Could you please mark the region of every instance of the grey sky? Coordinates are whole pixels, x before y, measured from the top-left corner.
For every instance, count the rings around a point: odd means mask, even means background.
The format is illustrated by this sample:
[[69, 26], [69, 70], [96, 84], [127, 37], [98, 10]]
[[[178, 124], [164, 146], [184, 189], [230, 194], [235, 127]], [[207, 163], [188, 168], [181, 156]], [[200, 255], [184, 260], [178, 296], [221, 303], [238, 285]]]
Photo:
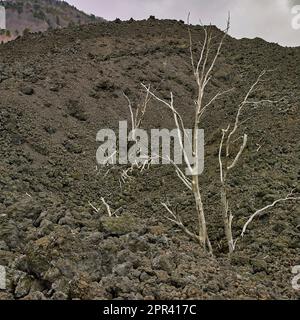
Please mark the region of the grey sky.
[[[135, 19], [145, 19], [150, 15], [154, 15], [158, 18], [166, 18], [186, 20], [187, 15], [190, 10], [192, 23], [197, 23], [199, 17], [205, 23], [210, 23], [215, 24], [220, 28], [225, 26], [227, 17], [229, 10], [231, 13], [231, 29], [230, 34], [236, 38], [246, 37], [250, 38], [259, 37], [271, 42], [276, 42], [282, 45], [291, 46], [300, 46], [300, 29], [296, 30], [292, 28], [292, 20], [296, 15], [291, 13], [291, 8], [295, 5], [300, 5], [300, 0], [66, 0], [78, 8], [88, 13], [93, 13], [98, 16], [101, 16], [108, 20], [112, 20], [117, 17], [126, 20], [132, 17]], [[300, 23], [300, 14], [298, 22]]]

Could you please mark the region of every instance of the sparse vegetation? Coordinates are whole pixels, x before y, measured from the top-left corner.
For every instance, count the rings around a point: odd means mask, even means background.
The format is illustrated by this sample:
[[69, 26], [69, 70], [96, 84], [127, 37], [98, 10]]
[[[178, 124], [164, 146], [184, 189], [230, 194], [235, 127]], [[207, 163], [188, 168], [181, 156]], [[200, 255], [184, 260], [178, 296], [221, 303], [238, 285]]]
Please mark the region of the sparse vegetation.
[[[299, 177], [300, 158], [299, 137], [300, 56], [298, 48], [285, 48], [257, 39], [242, 39], [226, 38], [206, 88], [205, 106], [219, 92], [229, 91], [214, 101], [202, 116], [199, 126], [205, 130], [205, 170], [199, 178], [208, 234], [214, 251], [214, 258], [199, 246], [199, 230], [194, 193], [181, 185], [173, 166], [159, 165], [129, 173], [131, 183], [120, 183], [120, 173], [128, 167], [115, 168], [105, 175], [109, 168], [96, 166], [96, 133], [103, 128], [117, 130], [120, 119], [133, 123], [133, 127], [174, 129], [173, 112], [152, 97], [142, 118], [144, 97], [148, 90], [168, 103], [173, 91], [174, 105], [187, 128], [193, 128], [198, 88], [191, 65], [187, 26], [177, 21], [152, 19], [139, 21], [97, 23], [32, 34], [0, 46], [0, 143], [1, 149], [0, 174], [0, 264], [6, 267], [9, 280], [6, 291], [0, 291], [0, 299], [170, 299], [299, 299], [299, 292], [291, 287], [291, 266], [299, 264], [299, 202], [281, 200], [300, 192]], [[249, 97], [249, 103], [268, 99], [277, 103], [247, 104], [242, 110], [238, 128], [231, 140], [229, 167], [236, 158], [247, 133], [247, 144], [233, 169], [229, 170], [225, 180], [226, 196], [233, 217], [233, 241], [239, 238], [233, 253], [228, 257], [229, 244], [226, 238], [220, 198], [221, 182], [219, 155], [225, 171], [227, 137], [234, 127], [239, 106], [262, 70], [270, 70]], [[204, 38], [202, 26], [191, 26], [194, 58], [199, 57]], [[160, 203], [165, 203], [188, 230], [197, 236], [197, 243], [179, 227], [166, 219], [168, 211]], [[224, 34], [214, 26], [210, 26], [216, 45]], [[209, 66], [218, 46], [213, 45], [208, 60]], [[226, 130], [230, 123], [221, 149], [222, 129]], [[146, 83], [146, 93], [139, 83]], [[131, 112], [124, 94], [131, 103]]]

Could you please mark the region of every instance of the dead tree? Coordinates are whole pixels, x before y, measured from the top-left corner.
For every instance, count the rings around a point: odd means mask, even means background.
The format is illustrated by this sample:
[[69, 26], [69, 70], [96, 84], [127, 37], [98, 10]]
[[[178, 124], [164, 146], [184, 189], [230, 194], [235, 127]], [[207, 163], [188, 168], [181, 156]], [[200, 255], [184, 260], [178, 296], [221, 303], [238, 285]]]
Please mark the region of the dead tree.
[[[146, 92], [146, 97], [144, 103], [137, 108], [136, 112], [134, 112], [129, 98], [124, 94], [128, 102], [129, 111], [131, 116], [132, 132], [131, 138], [133, 142], [137, 142], [137, 130], [141, 127], [150, 99], [153, 98], [171, 111], [177, 131], [179, 144], [183, 155], [184, 163], [188, 169], [187, 171], [182, 170], [177, 164], [169, 159], [175, 169], [176, 174], [183, 184], [193, 195], [197, 220], [197, 231], [193, 232], [189, 228], [185, 226], [179, 214], [170, 208], [170, 204], [162, 203], [169, 215], [168, 219], [183, 230], [186, 234], [194, 240], [198, 241], [203, 248], [211, 253], [213, 252], [207, 229], [206, 217], [203, 203], [200, 176], [197, 166], [199, 162], [192, 163], [184, 147], [185, 138], [190, 139], [186, 134], [186, 128], [182, 116], [177, 110], [174, 105], [174, 97], [173, 92], [170, 92], [170, 100], [161, 99], [149, 86], [142, 85]], [[200, 45], [200, 52], [196, 59], [193, 47], [192, 34], [190, 28], [188, 28], [190, 44], [190, 56], [194, 79], [197, 86], [197, 95], [193, 112], [193, 134], [190, 143], [194, 160], [203, 156], [199, 154], [198, 145], [198, 131], [201, 127], [204, 113], [222, 96], [233, 89], [218, 92], [211, 98], [207, 101], [206, 97], [207, 87], [211, 80], [213, 70], [221, 51], [224, 40], [228, 33], [230, 22], [228, 18], [227, 27], [223, 31], [219, 41], [213, 33], [212, 28], [203, 26], [203, 41]], [[238, 151], [234, 156], [232, 151], [233, 139], [237, 132], [241, 124], [241, 114], [245, 106], [251, 104], [255, 105], [265, 102], [273, 102], [269, 100], [250, 101], [249, 97], [259, 83], [267, 71], [263, 71], [248, 91], [244, 99], [238, 107], [234, 125], [222, 130], [222, 136], [219, 148], [219, 162], [221, 189], [220, 193], [225, 233], [230, 254], [234, 251], [237, 240], [233, 239], [232, 225], [233, 217], [229, 207], [227, 179], [230, 172], [235, 168], [241, 157], [247, 145], [248, 135], [244, 134]], [[252, 214], [244, 226], [241, 236], [245, 234], [248, 226], [257, 215], [281, 202], [291, 200], [299, 200], [300, 198], [289, 194], [286, 198], [282, 198]], [[147, 157], [143, 163], [136, 163], [122, 172], [121, 179], [124, 183], [129, 179], [132, 171], [137, 169], [142, 171], [149, 167], [152, 159]], [[102, 202], [106, 206], [109, 216], [115, 215], [102, 197]]]
[[[256, 106], [262, 103], [274, 103], [277, 101], [266, 100], [250, 101], [249, 98], [266, 73], [264, 69], [252, 85], [246, 94], [243, 100], [238, 107], [234, 124], [231, 130], [231, 124], [226, 129], [222, 129], [222, 136], [219, 149], [219, 159], [220, 175], [221, 189], [220, 193], [225, 233], [229, 251], [229, 255], [235, 250], [235, 246], [238, 239], [234, 240], [232, 228], [232, 224], [234, 217], [230, 209], [228, 198], [228, 192], [227, 179], [230, 172], [235, 168], [241, 157], [247, 145], [248, 136], [245, 133], [242, 137], [242, 142], [238, 151], [235, 156], [232, 156], [232, 150], [233, 139], [238, 130], [241, 125], [241, 114], [246, 105], [254, 105]], [[275, 206], [279, 202], [295, 200], [299, 200], [299, 197], [292, 196], [291, 192], [287, 197], [274, 201], [274, 203], [256, 211], [248, 220], [244, 226], [241, 236], [243, 237], [249, 224], [251, 223], [254, 218], [262, 212]]]
[[[247, 104], [257, 104], [265, 102], [272, 102], [268, 100], [264, 100], [253, 102], [249, 101], [249, 97], [259, 83], [262, 77], [265, 75], [266, 71], [263, 71], [259, 76], [253, 85], [251, 86], [244, 99], [240, 104], [238, 108], [234, 124], [231, 130], [230, 124], [226, 129], [222, 129], [222, 136], [220, 145], [219, 150], [219, 163], [220, 171], [221, 193], [220, 191], [221, 199], [221, 203], [223, 216], [224, 228], [229, 250], [229, 254], [233, 252], [235, 248], [235, 242], [233, 238], [232, 231], [232, 226], [233, 216], [230, 210], [228, 200], [228, 195], [227, 178], [229, 173], [234, 169], [238, 162], [246, 147], [248, 138], [247, 134], [244, 134], [242, 138], [242, 143], [240, 147], [238, 152], [232, 161], [230, 161], [231, 155], [232, 140], [238, 129], [240, 125], [240, 120], [243, 109]], [[223, 147], [225, 144], [225, 155], [222, 157]]]
[[[212, 248], [207, 230], [206, 219], [202, 198], [199, 175], [193, 164], [191, 164], [183, 146], [185, 127], [182, 117], [176, 109], [174, 105], [174, 96], [172, 91], [170, 94], [170, 100], [168, 101], [159, 97], [146, 86], [142, 84], [148, 95], [152, 96], [156, 100], [169, 109], [172, 113], [177, 130], [185, 165], [187, 166], [191, 175], [186, 175], [174, 162], [173, 164], [177, 175], [186, 188], [192, 192], [194, 198], [198, 224], [197, 233], [194, 233], [185, 226], [180, 216], [171, 209], [169, 204], [161, 203], [170, 216], [168, 219], [183, 230], [188, 236], [200, 243], [202, 247], [212, 253]], [[249, 98], [266, 73], [266, 71], [262, 71], [255, 82], [252, 85], [237, 109], [234, 125], [222, 130], [222, 136], [219, 148], [219, 162], [221, 187], [220, 194], [224, 227], [229, 253], [234, 251], [237, 239], [234, 241], [232, 229], [233, 216], [229, 208], [227, 179], [230, 172], [235, 168], [241, 157], [247, 145], [248, 136], [245, 133], [242, 137], [242, 142], [237, 153], [234, 156], [232, 150], [233, 139], [237, 132], [241, 124], [241, 114], [246, 105], [257, 105], [263, 103], [274, 103], [275, 101], [266, 100], [252, 101]], [[194, 112], [193, 123], [194, 123], [193, 130], [194, 131], [192, 143], [193, 156], [198, 159], [200, 155], [198, 153], [197, 129], [202, 125], [202, 117], [205, 111], [219, 98], [233, 89], [217, 92], [206, 104], [204, 101], [207, 86], [211, 79], [211, 75], [222, 47], [225, 37], [227, 36], [230, 24], [230, 20], [228, 19], [227, 27], [223, 31], [223, 35], [217, 45], [214, 54], [212, 48], [216, 45], [213, 40], [216, 38], [209, 27], [203, 27], [204, 39], [200, 46], [200, 53], [197, 59], [195, 59], [191, 30], [189, 26], [190, 53], [191, 63], [194, 77], [197, 85], [198, 91]], [[248, 226], [259, 213], [268, 209], [274, 206], [279, 202], [291, 200], [299, 200], [299, 197], [292, 197], [290, 193], [286, 198], [280, 199], [269, 205], [255, 212], [248, 220], [243, 229], [242, 236], [243, 236]]]
[[[124, 91], [123, 94], [126, 99], [128, 103], [128, 108], [130, 113], [131, 123], [131, 137], [133, 144], [137, 141], [136, 131], [141, 127], [143, 121], [147, 110], [148, 104], [151, 98], [148, 93], [142, 102], [137, 105], [135, 112], [134, 113], [131, 101]], [[125, 183], [133, 178], [129, 175], [136, 169], [142, 172], [149, 164], [146, 158], [145, 162], [141, 164], [137, 163], [130, 164], [132, 165], [126, 169], [122, 169], [120, 175], [119, 181], [121, 190], [122, 188], [122, 184], [126, 184]], [[108, 157], [103, 165], [108, 168], [103, 176], [107, 176], [113, 169], [117, 167], [115, 164], [111, 165], [110, 161], [119, 154], [116, 150], [113, 154]], [[109, 217], [115, 216], [121, 208], [117, 209], [116, 211], [112, 212], [110, 205], [106, 201], [104, 197], [101, 197], [101, 202], [105, 207]], [[101, 210], [96, 207], [89, 201], [89, 206], [91, 206], [97, 214]], [[150, 90], [150, 84], [147, 88]], [[96, 166], [96, 170], [98, 170], [98, 166]]]
[[[195, 103], [193, 122], [193, 128], [192, 149], [194, 158], [197, 159], [201, 156], [198, 152], [198, 136], [197, 132], [201, 125], [202, 116], [205, 112], [218, 98], [231, 90], [219, 92], [205, 104], [204, 99], [207, 86], [211, 79], [213, 70], [222, 47], [224, 40], [227, 35], [229, 28], [229, 20], [228, 18], [227, 26], [223, 33], [219, 42], [218, 42], [215, 50], [212, 49], [216, 44], [214, 40], [216, 38], [210, 27], [203, 26], [204, 39], [201, 45], [200, 55], [195, 60], [191, 30], [189, 26], [190, 56], [193, 73], [197, 87], [197, 96]], [[202, 194], [200, 184], [200, 177], [197, 169], [190, 161], [183, 146], [183, 137], [185, 130], [185, 126], [182, 117], [174, 107], [174, 100], [172, 91], [170, 94], [170, 101], [159, 98], [156, 94], [150, 91], [147, 87], [143, 85], [146, 90], [147, 94], [149, 94], [155, 99], [171, 110], [174, 120], [176, 126], [185, 164], [189, 170], [190, 176], [186, 175], [178, 166], [175, 167], [177, 175], [186, 187], [192, 192], [195, 202], [195, 206], [197, 214], [198, 226], [197, 235], [190, 231], [184, 226], [181, 219], [164, 203], [163, 205], [171, 216], [170, 220], [184, 230], [191, 237], [198, 240], [202, 247], [212, 253], [212, 247], [208, 236], [206, 220], [202, 198]]]

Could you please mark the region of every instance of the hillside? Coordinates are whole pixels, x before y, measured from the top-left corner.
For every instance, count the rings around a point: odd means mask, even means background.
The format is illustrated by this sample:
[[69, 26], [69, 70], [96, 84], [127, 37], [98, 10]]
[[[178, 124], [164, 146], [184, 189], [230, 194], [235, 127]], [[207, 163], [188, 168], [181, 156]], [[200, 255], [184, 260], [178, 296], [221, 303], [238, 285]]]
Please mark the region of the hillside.
[[[201, 180], [210, 233], [216, 257], [210, 257], [166, 219], [166, 213], [160, 204], [167, 201], [180, 212], [185, 223], [192, 228], [195, 224], [192, 196], [180, 184], [172, 166], [156, 166], [135, 175], [130, 183], [120, 186], [117, 168], [106, 175], [107, 168], [96, 168], [96, 133], [103, 128], [118, 128], [118, 120], [131, 119], [123, 91], [136, 103], [143, 97], [140, 82], [151, 83], [161, 97], [168, 99], [170, 90], [174, 92], [176, 105], [189, 128], [192, 119], [191, 106], [194, 102], [196, 91], [190, 63], [187, 26], [176, 21], [150, 19], [142, 21], [113, 22], [51, 30], [41, 34], [29, 34], [0, 46], [0, 264], [7, 267], [9, 282], [7, 291], [0, 293], [0, 299], [110, 299], [114, 298], [133, 299], [300, 299], [299, 293], [291, 287], [291, 267], [300, 263], [299, 203], [293, 202], [278, 206], [255, 219], [245, 237], [238, 241], [236, 251], [229, 262], [227, 255], [220, 209], [218, 154], [221, 132], [234, 118], [238, 104], [263, 68], [270, 70], [260, 88], [253, 95], [252, 99], [272, 99], [277, 103], [247, 108], [241, 117], [246, 120], [240, 133], [247, 132], [250, 141], [242, 160], [230, 179], [230, 200], [234, 217], [234, 232], [237, 237], [248, 217], [257, 209], [294, 190], [300, 193], [300, 48], [285, 48], [257, 39], [252, 40], [227, 38], [208, 91], [209, 95], [221, 89], [235, 87], [234, 91], [216, 102], [203, 119], [202, 126], [205, 130], [205, 170]], [[174, 128], [173, 119], [168, 110], [152, 100], [144, 122], [144, 128]], [[105, 198], [114, 210], [118, 209], [119, 218], [108, 218], [100, 197]], [[191, 29], [195, 42], [202, 39], [201, 28], [196, 26]], [[212, 27], [216, 35], [222, 35], [219, 29]], [[100, 208], [96, 213], [88, 203]]]
[[6, 10], [6, 21], [7, 26], [6, 30], [2, 30], [0, 36], [0, 41], [6, 41], [11, 40], [24, 33], [24, 32], [34, 32], [45, 31], [49, 29], [62, 28], [72, 24], [84, 24], [102, 21], [105, 20], [92, 15], [88, 15], [65, 2], [66, 1], [50, 0], [8, 0], [6, 1], [0, 1], [0, 5], [4, 6]]

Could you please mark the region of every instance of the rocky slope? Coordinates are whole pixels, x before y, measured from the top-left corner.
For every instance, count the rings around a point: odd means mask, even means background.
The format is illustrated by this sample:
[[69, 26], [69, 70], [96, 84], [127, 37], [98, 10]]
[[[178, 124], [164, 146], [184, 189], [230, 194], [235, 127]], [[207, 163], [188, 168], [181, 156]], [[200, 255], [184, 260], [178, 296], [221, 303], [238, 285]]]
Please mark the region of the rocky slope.
[[[241, 117], [247, 121], [239, 133], [248, 132], [249, 144], [240, 164], [230, 178], [230, 199], [235, 237], [240, 234], [242, 225], [253, 211], [292, 191], [300, 193], [300, 102], [300, 48], [283, 48], [260, 39], [239, 41], [227, 37], [206, 99], [218, 89], [235, 87], [234, 92], [215, 103], [202, 120], [205, 133], [205, 171], [201, 178], [205, 204], [215, 257], [211, 258], [167, 220], [161, 202], [168, 201], [181, 215], [186, 224], [193, 228], [195, 220], [192, 196], [180, 185], [172, 166], [155, 166], [144, 172], [135, 175], [130, 183], [120, 186], [118, 168], [105, 175], [107, 168], [96, 168], [96, 132], [103, 128], [117, 128], [119, 120], [130, 119], [123, 91], [136, 103], [143, 97], [140, 82], [151, 83], [161, 97], [167, 98], [171, 89], [174, 93], [176, 106], [183, 114], [188, 127], [191, 122], [191, 108], [196, 91], [190, 67], [188, 38], [186, 25], [175, 21], [159, 21], [151, 19], [147, 21], [114, 22], [49, 31], [43, 34], [30, 34], [9, 43], [0, 46], [0, 264], [7, 267], [8, 281], [7, 291], [0, 291], [0, 299], [109, 299], [113, 298], [134, 299], [183, 299], [187, 298], [216, 299], [299, 299], [299, 293], [291, 287], [292, 266], [300, 264], [300, 203], [291, 202], [278, 206], [256, 219], [245, 236], [237, 242], [236, 253], [228, 260], [219, 205], [219, 175], [217, 154], [221, 134], [220, 130], [233, 121], [238, 103], [262, 69], [270, 70], [261, 86], [253, 95], [252, 99], [272, 99], [277, 103], [247, 108]], [[152, 100], [144, 124], [145, 128], [174, 128], [173, 119], [167, 110]], [[102, 196], [115, 209], [120, 208], [118, 218], [109, 218], [101, 202]], [[202, 37], [200, 27], [192, 27], [195, 41]], [[88, 203], [100, 208], [97, 213]], [[217, 35], [221, 32], [214, 28]]]
[[0, 40], [5, 42], [14, 39], [19, 35], [21, 35], [25, 32], [34, 32], [45, 31], [49, 29], [62, 28], [67, 26], [70, 24], [84, 24], [102, 21], [104, 21], [104, 19], [96, 17], [92, 15], [88, 15], [65, 2], [66, 1], [50, 0], [7, 0], [5, 1], [0, 1], [0, 5], [5, 7], [6, 11], [6, 30], [0, 30]]

